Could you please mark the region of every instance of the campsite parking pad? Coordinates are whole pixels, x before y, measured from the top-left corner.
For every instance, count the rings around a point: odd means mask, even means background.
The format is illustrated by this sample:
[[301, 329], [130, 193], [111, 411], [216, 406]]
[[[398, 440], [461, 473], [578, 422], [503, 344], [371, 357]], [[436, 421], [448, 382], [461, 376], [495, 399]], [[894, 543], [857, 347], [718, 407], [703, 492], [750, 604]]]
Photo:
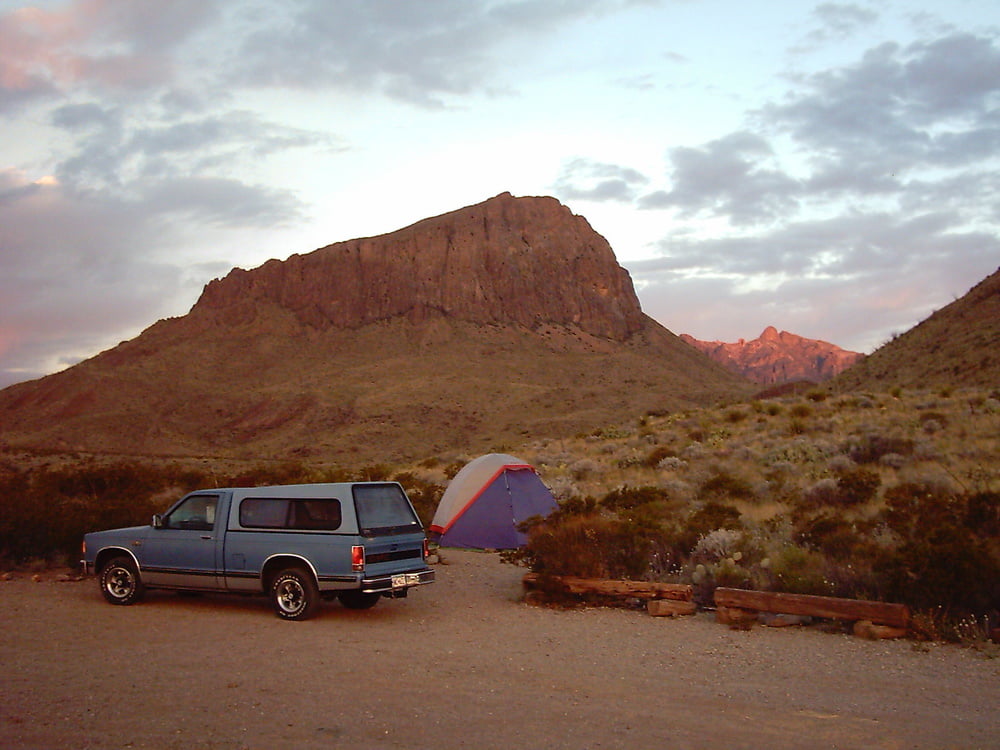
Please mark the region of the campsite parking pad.
[[3, 679], [0, 695], [0, 737], [5, 748], [273, 748], [277, 747], [452, 748], [535, 747], [566, 748], [704, 747], [993, 748], [1000, 733], [1000, 659], [972, 649], [898, 641], [871, 641], [801, 629], [729, 630], [706, 615], [668, 620], [617, 609], [558, 610], [520, 604], [522, 569], [501, 563], [496, 554], [446, 550], [437, 583], [361, 613], [325, 603], [316, 619], [294, 624], [273, 618], [265, 599], [212, 596], [189, 598], [154, 592], [136, 607], [112, 607], [102, 600], [93, 579], [78, 583], [34, 582], [27, 576], [0, 583]]

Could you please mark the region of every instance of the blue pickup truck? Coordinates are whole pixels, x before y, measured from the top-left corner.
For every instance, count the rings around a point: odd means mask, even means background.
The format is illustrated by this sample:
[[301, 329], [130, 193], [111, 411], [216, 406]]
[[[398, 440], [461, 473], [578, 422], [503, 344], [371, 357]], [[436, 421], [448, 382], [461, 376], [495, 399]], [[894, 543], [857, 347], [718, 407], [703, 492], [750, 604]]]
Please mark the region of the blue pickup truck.
[[85, 572], [97, 574], [102, 595], [112, 604], [127, 605], [140, 600], [145, 590], [154, 588], [196, 592], [256, 593], [268, 595], [279, 618], [298, 621], [313, 616], [321, 599], [337, 598], [346, 608], [368, 609], [382, 597], [404, 598], [411, 588], [433, 582], [435, 572], [425, 564], [428, 551], [425, 532], [401, 485], [393, 482], [359, 482], [202, 490], [185, 495], [165, 513], [154, 515], [150, 525], [88, 533], [84, 536], [82, 564]]

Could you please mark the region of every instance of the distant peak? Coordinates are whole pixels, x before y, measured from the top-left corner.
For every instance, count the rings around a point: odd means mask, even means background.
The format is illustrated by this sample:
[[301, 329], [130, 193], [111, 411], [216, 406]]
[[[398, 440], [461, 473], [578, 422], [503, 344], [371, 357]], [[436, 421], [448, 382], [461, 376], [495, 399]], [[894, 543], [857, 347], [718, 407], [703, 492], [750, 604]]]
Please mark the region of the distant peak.
[[780, 332], [773, 326], [768, 326], [757, 339], [748, 341], [741, 339], [734, 343], [703, 342], [686, 335], [681, 335], [681, 339], [701, 350], [711, 358], [735, 372], [755, 382], [766, 384], [782, 383], [798, 380], [821, 381], [828, 379], [839, 373], [861, 358], [861, 354], [846, 351], [830, 343], [806, 338], [784, 331]]

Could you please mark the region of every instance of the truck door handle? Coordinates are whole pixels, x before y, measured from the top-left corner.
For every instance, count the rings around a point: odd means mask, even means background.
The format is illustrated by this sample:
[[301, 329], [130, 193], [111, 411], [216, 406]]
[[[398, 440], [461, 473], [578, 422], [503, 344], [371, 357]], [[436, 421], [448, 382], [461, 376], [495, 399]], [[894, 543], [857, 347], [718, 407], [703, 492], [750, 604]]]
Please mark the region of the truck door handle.
[[203, 535], [202, 534], [201, 539], [206, 540], [211, 540], [213, 537], [210, 535]]

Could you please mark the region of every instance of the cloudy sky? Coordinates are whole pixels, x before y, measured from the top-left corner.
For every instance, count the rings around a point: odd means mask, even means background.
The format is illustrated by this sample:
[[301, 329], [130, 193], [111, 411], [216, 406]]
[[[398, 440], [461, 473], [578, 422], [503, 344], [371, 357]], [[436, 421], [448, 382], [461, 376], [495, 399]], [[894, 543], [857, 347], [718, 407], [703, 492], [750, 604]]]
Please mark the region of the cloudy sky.
[[161, 317], [185, 314], [210, 279], [334, 242], [386, 232], [499, 194], [554, 195], [605, 235], [634, 280], [644, 310], [673, 331], [711, 340], [753, 338], [769, 325], [866, 353], [961, 295], [1000, 266], [1000, 4], [978, 0], [862, 0], [858, 2], [707, 0], [239, 0], [0, 0], [0, 386], [55, 371], [132, 337]]

